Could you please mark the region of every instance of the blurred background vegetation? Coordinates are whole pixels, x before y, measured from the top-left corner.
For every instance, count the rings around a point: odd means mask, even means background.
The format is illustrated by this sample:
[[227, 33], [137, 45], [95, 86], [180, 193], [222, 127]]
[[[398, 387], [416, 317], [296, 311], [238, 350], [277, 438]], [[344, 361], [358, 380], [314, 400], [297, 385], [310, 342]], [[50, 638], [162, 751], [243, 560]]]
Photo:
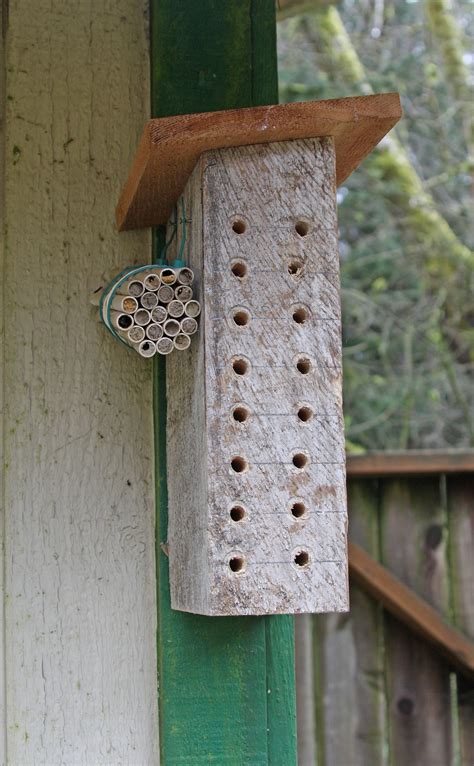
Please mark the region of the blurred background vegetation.
[[398, 127], [338, 191], [343, 318], [344, 367], [344, 401], [348, 451], [443, 448], [472, 446], [474, 435], [474, 300], [474, 232], [471, 199], [473, 132], [473, 56], [468, 47], [474, 21], [472, 3], [441, 0], [344, 0], [338, 3], [280, 1], [278, 30], [280, 102], [330, 98], [387, 91], [399, 91], [405, 115]]

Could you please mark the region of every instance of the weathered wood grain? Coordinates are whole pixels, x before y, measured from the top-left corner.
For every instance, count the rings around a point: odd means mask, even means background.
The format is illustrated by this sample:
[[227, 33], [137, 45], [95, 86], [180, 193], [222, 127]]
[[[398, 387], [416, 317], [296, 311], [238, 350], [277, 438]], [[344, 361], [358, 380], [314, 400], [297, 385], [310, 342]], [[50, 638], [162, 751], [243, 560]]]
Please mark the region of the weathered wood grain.
[[[404, 766], [410, 762], [419, 766], [445, 766], [451, 762], [452, 752], [450, 690], [449, 668], [434, 650], [393, 617], [386, 615], [385, 632], [390, 757], [392, 766]], [[381, 499], [382, 529], [381, 539], [382, 563], [403, 582], [443, 614], [449, 614], [449, 597], [447, 559], [447, 516], [440, 491], [439, 478], [419, 478], [389, 479], [381, 481], [382, 491]]]
[[[451, 587], [453, 598], [453, 619], [458, 628], [474, 640], [474, 574], [473, 570], [474, 532], [474, 483], [472, 475], [447, 477], [447, 498], [449, 517], [450, 561]], [[462, 678], [458, 678], [458, 710], [462, 764], [467, 766], [474, 763], [474, 688], [472, 682], [465, 682]]]
[[88, 302], [88, 291], [103, 271], [148, 259], [150, 240], [145, 234], [119, 237], [114, 226], [113, 208], [119, 181], [149, 110], [147, 23], [147, 2], [92, 0], [67, 5], [60, 0], [17, 0], [10, 4], [7, 53], [5, 303], [5, 366], [6, 642], [8, 761], [11, 766], [90, 766], [128, 764], [151, 766], [157, 763], [157, 717], [152, 479], [151, 371], [147, 364], [118, 346], [95, 321]]
[[132, 167], [116, 209], [117, 223], [120, 230], [166, 224], [175, 203], [182, 191], [200, 154], [207, 150], [238, 146], [325, 136], [333, 136], [336, 155], [336, 183], [342, 183], [402, 116], [398, 93], [376, 95], [315, 102], [295, 103], [183, 115], [151, 120], [146, 126]]
[[[168, 475], [170, 510], [169, 534], [172, 605], [176, 608], [208, 614], [251, 614], [338, 611], [347, 609], [345, 477], [341, 403], [340, 316], [332, 141], [313, 140], [207, 152], [199, 162], [185, 193], [187, 215], [192, 219], [188, 262], [198, 271], [203, 311], [200, 340], [185, 358], [171, 355], [167, 368], [169, 452]], [[231, 361], [237, 356], [249, 360], [249, 374], [235, 375]], [[232, 409], [241, 403], [249, 410], [247, 423], [233, 421]], [[235, 503], [245, 508], [246, 518], [240, 522], [231, 521], [230, 510]], [[293, 517], [290, 506], [300, 499], [308, 506], [303, 518]], [[307, 376], [296, 369], [298, 358], [311, 358], [312, 370]], [[300, 472], [291, 461], [295, 453], [308, 455], [308, 465]], [[235, 474], [230, 465], [235, 456], [243, 457], [249, 469]], [[236, 310], [248, 311], [249, 324], [240, 327], [232, 320]], [[306, 306], [308, 320], [300, 325], [292, 319], [296, 307]], [[298, 419], [297, 410], [305, 404], [315, 415], [308, 423]], [[241, 280], [230, 269], [235, 261], [247, 265], [247, 275]], [[230, 559], [241, 557], [245, 563], [242, 573], [234, 573], [229, 566]], [[309, 555], [309, 565], [299, 568], [294, 560], [301, 550]], [[293, 277], [288, 270], [296, 262], [302, 271]], [[294, 229], [300, 221], [306, 235], [302, 236]]]
[[[339, 766], [344, 763], [353, 766], [384, 766], [387, 760], [386, 704], [384, 678], [383, 614], [381, 606], [351, 580], [350, 597], [350, 613], [346, 615], [321, 615], [316, 618], [315, 641], [319, 643], [314, 655], [319, 659], [316, 675], [318, 682], [317, 697], [319, 701], [317, 724], [321, 766]], [[378, 493], [376, 480], [359, 480], [348, 482], [349, 534], [376, 558], [379, 554]]]

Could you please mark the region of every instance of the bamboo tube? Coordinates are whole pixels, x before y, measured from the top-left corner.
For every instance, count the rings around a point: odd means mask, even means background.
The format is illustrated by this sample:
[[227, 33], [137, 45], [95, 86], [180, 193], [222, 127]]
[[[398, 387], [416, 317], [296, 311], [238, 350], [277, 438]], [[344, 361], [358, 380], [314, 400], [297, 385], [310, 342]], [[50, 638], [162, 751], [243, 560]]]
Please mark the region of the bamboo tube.
[[137, 351], [142, 357], [149, 358], [155, 355], [157, 349], [155, 343], [148, 339], [144, 339], [139, 345]]
[[135, 313], [138, 308], [138, 302], [135, 297], [127, 296], [114, 296], [109, 305], [112, 309], [121, 312], [129, 314]]
[[150, 312], [143, 308], [139, 308], [134, 315], [134, 320], [137, 325], [142, 326], [146, 326], [150, 321], [151, 315], [150, 317]]
[[173, 340], [174, 345], [176, 349], [180, 351], [185, 350], [190, 347], [191, 341], [189, 336], [180, 332]]
[[193, 294], [192, 288], [187, 285], [178, 285], [175, 289], [175, 298], [185, 303], [193, 298]]
[[150, 310], [156, 307], [158, 303], [158, 297], [156, 292], [144, 292], [140, 299], [140, 302], [143, 308]]
[[165, 334], [169, 337], [173, 337], [177, 335], [180, 331], [180, 323], [174, 319], [169, 319], [164, 323], [163, 327]]
[[168, 312], [170, 317], [177, 318], [183, 316], [185, 307], [181, 301], [174, 299], [168, 305]]
[[123, 330], [128, 330], [133, 324], [133, 319], [130, 314], [126, 314], [116, 311], [110, 311], [110, 318], [112, 326], [118, 331]]
[[185, 305], [185, 312], [186, 316], [194, 318], [198, 316], [201, 311], [201, 307], [199, 302], [195, 300], [190, 300]]
[[145, 332], [144, 328], [140, 326], [134, 325], [129, 329], [127, 334], [128, 336], [128, 340], [132, 343], [141, 343], [145, 338]]
[[174, 269], [168, 268], [164, 268], [160, 273], [161, 282], [165, 285], [171, 285], [175, 283], [177, 279], [177, 275]]
[[173, 342], [170, 338], [164, 337], [157, 342], [156, 347], [157, 353], [164, 355], [171, 353], [174, 347]]
[[174, 292], [173, 288], [165, 284], [159, 288], [158, 293], [159, 301], [165, 304], [167, 304], [173, 300], [174, 296]]
[[145, 289], [149, 291], [156, 292], [159, 288], [161, 284], [161, 280], [160, 276], [158, 272], [152, 272], [145, 277], [144, 281]]
[[162, 337], [164, 332], [162, 325], [156, 323], [152, 323], [147, 326], [146, 330], [146, 334], [149, 339], [156, 342]]
[[191, 269], [184, 267], [179, 270], [177, 277], [179, 283], [183, 285], [191, 285], [194, 279], [194, 275]]
[[190, 317], [187, 317], [182, 320], [180, 324], [180, 328], [181, 332], [187, 335], [192, 335], [196, 333], [198, 328], [198, 324], [196, 320]]
[[117, 290], [117, 295], [128, 295], [132, 296], [136, 298], [140, 297], [144, 291], [144, 286], [143, 282], [139, 279], [135, 279], [131, 279], [126, 281], [119, 286]]
[[151, 311], [151, 318], [152, 322], [160, 324], [164, 322], [168, 316], [166, 308], [162, 306], [158, 306]]

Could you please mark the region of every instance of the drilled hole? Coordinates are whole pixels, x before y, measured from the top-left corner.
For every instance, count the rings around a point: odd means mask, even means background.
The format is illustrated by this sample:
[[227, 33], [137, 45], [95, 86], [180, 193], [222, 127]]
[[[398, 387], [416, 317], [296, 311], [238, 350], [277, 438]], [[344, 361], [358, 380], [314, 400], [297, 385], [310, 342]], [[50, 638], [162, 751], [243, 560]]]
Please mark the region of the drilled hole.
[[307, 309], [301, 306], [296, 308], [293, 312], [292, 317], [295, 322], [299, 324], [304, 324], [308, 318], [309, 314]]
[[233, 222], [232, 227], [233, 231], [237, 234], [239, 234], [239, 235], [244, 233], [246, 229], [246, 225], [244, 221], [240, 219], [238, 219]]
[[237, 456], [232, 459], [231, 464], [232, 470], [237, 473], [241, 473], [247, 470], [248, 464], [244, 457]]
[[249, 313], [246, 310], [240, 309], [235, 311], [233, 315], [233, 319], [236, 325], [241, 326], [245, 326], [249, 323], [250, 319]]
[[302, 374], [307, 374], [311, 371], [312, 367], [311, 362], [309, 358], [303, 357], [298, 360], [296, 366], [298, 371]]
[[229, 561], [229, 566], [232, 572], [237, 573], [243, 571], [245, 564], [245, 560], [243, 556], [233, 556]]
[[234, 371], [238, 375], [242, 376], [247, 373], [249, 368], [249, 364], [246, 359], [241, 358], [233, 360], [232, 366]]
[[231, 519], [235, 522], [239, 522], [243, 520], [245, 518], [246, 512], [245, 514], [245, 509], [241, 506], [236, 505], [232, 507], [230, 511], [230, 515]]
[[297, 453], [293, 456], [292, 460], [293, 464], [296, 468], [301, 470], [305, 468], [308, 463], [308, 457], [303, 453]]
[[298, 259], [294, 259], [289, 262], [288, 267], [288, 273], [293, 277], [298, 277], [302, 274], [303, 268], [303, 262]]
[[299, 567], [304, 567], [308, 565], [309, 561], [309, 556], [308, 552], [304, 551], [299, 551], [294, 557], [294, 563]]
[[301, 407], [300, 407], [297, 414], [298, 414], [298, 418], [303, 422], [308, 422], [313, 416], [313, 412], [311, 408], [307, 406], [303, 406]]
[[297, 233], [300, 237], [302, 237], [306, 236], [309, 232], [309, 225], [307, 222], [303, 221], [298, 221], [295, 225], [295, 229]]
[[306, 507], [304, 503], [300, 501], [296, 501], [298, 502], [294, 502], [291, 508], [291, 512], [292, 514], [295, 518], [299, 518], [303, 517], [306, 511]]
[[234, 408], [232, 414], [234, 420], [240, 423], [243, 423], [248, 420], [249, 416], [250, 416], [250, 412], [247, 407], [243, 406], [238, 406]]
[[246, 275], [247, 271], [247, 267], [245, 263], [241, 261], [239, 261], [232, 264], [231, 269], [233, 275], [238, 278], [241, 279]]

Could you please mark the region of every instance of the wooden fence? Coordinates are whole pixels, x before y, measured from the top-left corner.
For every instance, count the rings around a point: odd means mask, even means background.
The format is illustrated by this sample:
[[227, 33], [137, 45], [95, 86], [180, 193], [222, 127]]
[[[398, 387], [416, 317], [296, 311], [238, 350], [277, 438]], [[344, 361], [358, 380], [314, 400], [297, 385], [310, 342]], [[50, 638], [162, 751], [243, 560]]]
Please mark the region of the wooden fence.
[[[298, 618], [296, 624], [298, 709], [299, 766], [474, 766], [474, 685], [452, 669], [436, 650], [390, 614], [368, 593], [351, 582], [351, 613]], [[447, 622], [474, 639], [474, 463], [472, 454], [452, 456], [395, 456], [371, 460], [354, 458], [348, 466], [349, 537], [438, 611]]]

